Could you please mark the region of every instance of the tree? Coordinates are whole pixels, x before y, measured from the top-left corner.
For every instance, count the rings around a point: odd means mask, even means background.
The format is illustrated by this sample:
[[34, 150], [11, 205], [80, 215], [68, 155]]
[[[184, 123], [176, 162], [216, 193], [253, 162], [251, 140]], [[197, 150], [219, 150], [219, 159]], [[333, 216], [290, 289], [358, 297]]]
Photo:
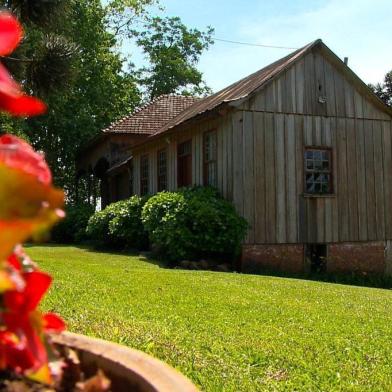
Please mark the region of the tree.
[[[1, 58], [3, 62], [13, 75], [23, 86], [24, 90], [34, 95], [43, 97], [45, 101], [50, 92], [66, 88], [72, 73], [72, 61], [77, 48], [67, 37], [59, 33], [61, 22], [67, 20], [68, 13], [67, 0], [37, 0], [33, 1], [19, 0], [0, 0], [0, 6], [12, 11], [23, 25], [25, 31], [22, 43], [12, 55]], [[16, 119], [0, 113], [0, 132], [12, 133], [27, 139], [28, 124], [22, 119]]]
[[29, 89], [38, 95], [44, 96], [54, 90], [66, 88], [72, 73], [72, 59], [77, 51], [77, 47], [61, 29], [69, 16], [69, 1], [63, 0], [37, 0], [33, 1], [19, 0], [0, 0], [0, 5], [9, 9], [15, 14], [24, 27], [25, 33], [24, 39], [17, 51], [3, 60], [17, 78], [23, 83], [25, 88]]
[[213, 29], [209, 26], [205, 32], [194, 29], [187, 28], [178, 17], [155, 17], [148, 20], [141, 31], [134, 31], [137, 43], [143, 50], [150, 65], [141, 69], [141, 73], [140, 82], [144, 87], [150, 99], [162, 94], [175, 93], [205, 95], [211, 91], [205, 84], [202, 79], [202, 74], [196, 67], [199, 61], [201, 55], [213, 42], [212, 37]]
[[382, 100], [388, 105], [392, 107], [392, 71], [388, 72], [385, 77], [383, 83], [379, 83], [374, 86], [370, 86], [373, 90], [379, 97]]
[[63, 27], [65, 32], [79, 48], [78, 55], [75, 60], [73, 78], [67, 89], [49, 95], [46, 100], [49, 108], [47, 115], [29, 120], [26, 132], [29, 138], [37, 148], [42, 150], [46, 153], [46, 157], [52, 168], [56, 184], [65, 188], [69, 197], [72, 198], [74, 193], [75, 159], [77, 150], [85, 143], [115, 119], [128, 113], [140, 102], [140, 95], [132, 73], [122, 71], [126, 68], [125, 60], [121, 58], [118, 52], [112, 49], [116, 47], [116, 37], [111, 33], [107, 31], [106, 19], [107, 15], [99, 0], [73, 0], [69, 12], [69, 23]]

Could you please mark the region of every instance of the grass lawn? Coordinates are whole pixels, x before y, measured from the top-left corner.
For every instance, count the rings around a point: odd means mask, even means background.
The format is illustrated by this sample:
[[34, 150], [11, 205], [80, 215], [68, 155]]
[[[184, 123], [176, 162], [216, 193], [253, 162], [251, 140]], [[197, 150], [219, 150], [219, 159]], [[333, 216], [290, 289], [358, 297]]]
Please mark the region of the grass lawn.
[[140, 257], [95, 252], [73, 247], [35, 247], [28, 248], [28, 252], [44, 269], [54, 274], [55, 282], [44, 304], [44, 309], [59, 312], [67, 321], [71, 331], [99, 337], [140, 349], [169, 363], [184, 373], [205, 391], [392, 391], [392, 291], [291, 279], [235, 274], [164, 269]]

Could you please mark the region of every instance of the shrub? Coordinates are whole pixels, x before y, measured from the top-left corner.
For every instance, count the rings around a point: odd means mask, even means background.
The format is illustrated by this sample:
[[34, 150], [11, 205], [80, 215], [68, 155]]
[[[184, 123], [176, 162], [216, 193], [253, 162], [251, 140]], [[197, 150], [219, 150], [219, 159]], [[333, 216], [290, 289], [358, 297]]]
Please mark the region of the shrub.
[[192, 259], [204, 257], [228, 257], [232, 258], [238, 254], [241, 243], [246, 233], [247, 227], [246, 221], [237, 214], [232, 204], [221, 198], [217, 191], [212, 188], [197, 187], [174, 192], [163, 192], [151, 197], [144, 207], [142, 213], [142, 220], [149, 235], [151, 243], [155, 245], [162, 256], [171, 261], [183, 259]]
[[86, 231], [89, 238], [99, 247], [110, 247], [118, 249], [129, 248], [145, 249], [148, 245], [148, 236], [141, 221], [141, 211], [146, 199], [134, 196], [128, 199], [113, 203], [108, 206], [103, 210], [95, 213], [89, 220]]
[[77, 243], [82, 241], [86, 239], [86, 229], [89, 218], [94, 214], [94, 208], [90, 205], [86, 203], [81, 204], [70, 204], [66, 205], [65, 209], [66, 213], [66, 218], [59, 223], [55, 227], [52, 232], [52, 240], [59, 243]]
[[116, 238], [111, 235], [109, 229], [110, 220], [114, 219], [118, 212], [123, 207], [124, 201], [118, 201], [120, 202], [113, 203], [106, 207], [104, 210], [96, 212], [91, 216], [88, 222], [86, 229], [86, 233], [89, 239], [98, 247], [103, 247], [107, 246], [112, 247], [117, 247], [121, 245]]
[[146, 249], [148, 246], [148, 235], [144, 228], [141, 219], [141, 211], [147, 199], [137, 196], [133, 196], [122, 203], [120, 207], [116, 209], [114, 218], [109, 223], [109, 233], [112, 238], [116, 239], [117, 242], [123, 244], [126, 248]]

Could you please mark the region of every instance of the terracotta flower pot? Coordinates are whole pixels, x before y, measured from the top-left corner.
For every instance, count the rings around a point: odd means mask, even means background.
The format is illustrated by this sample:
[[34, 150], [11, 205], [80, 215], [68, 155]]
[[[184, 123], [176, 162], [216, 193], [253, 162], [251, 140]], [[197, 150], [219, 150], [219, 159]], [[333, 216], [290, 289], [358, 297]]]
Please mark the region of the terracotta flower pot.
[[102, 369], [107, 376], [111, 379], [112, 385], [112, 390], [116, 392], [128, 391], [141, 392], [197, 392], [198, 390], [189, 380], [173, 368], [162, 362], [140, 351], [99, 339], [92, 338], [82, 335], [66, 332], [59, 335], [53, 336], [53, 342], [57, 345], [62, 346], [66, 346], [75, 350], [79, 355], [82, 369], [88, 377], [96, 373], [97, 369]]

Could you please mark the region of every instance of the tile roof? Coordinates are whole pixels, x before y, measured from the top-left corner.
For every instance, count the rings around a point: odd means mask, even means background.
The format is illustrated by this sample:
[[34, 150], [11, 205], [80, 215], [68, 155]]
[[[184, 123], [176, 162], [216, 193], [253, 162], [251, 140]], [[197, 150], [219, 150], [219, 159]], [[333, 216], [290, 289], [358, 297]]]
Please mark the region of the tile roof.
[[154, 133], [180, 113], [200, 99], [191, 96], [161, 95], [149, 103], [143, 106], [127, 116], [113, 123], [102, 132], [113, 134], [113, 133], [120, 134], [133, 133], [150, 135]]

